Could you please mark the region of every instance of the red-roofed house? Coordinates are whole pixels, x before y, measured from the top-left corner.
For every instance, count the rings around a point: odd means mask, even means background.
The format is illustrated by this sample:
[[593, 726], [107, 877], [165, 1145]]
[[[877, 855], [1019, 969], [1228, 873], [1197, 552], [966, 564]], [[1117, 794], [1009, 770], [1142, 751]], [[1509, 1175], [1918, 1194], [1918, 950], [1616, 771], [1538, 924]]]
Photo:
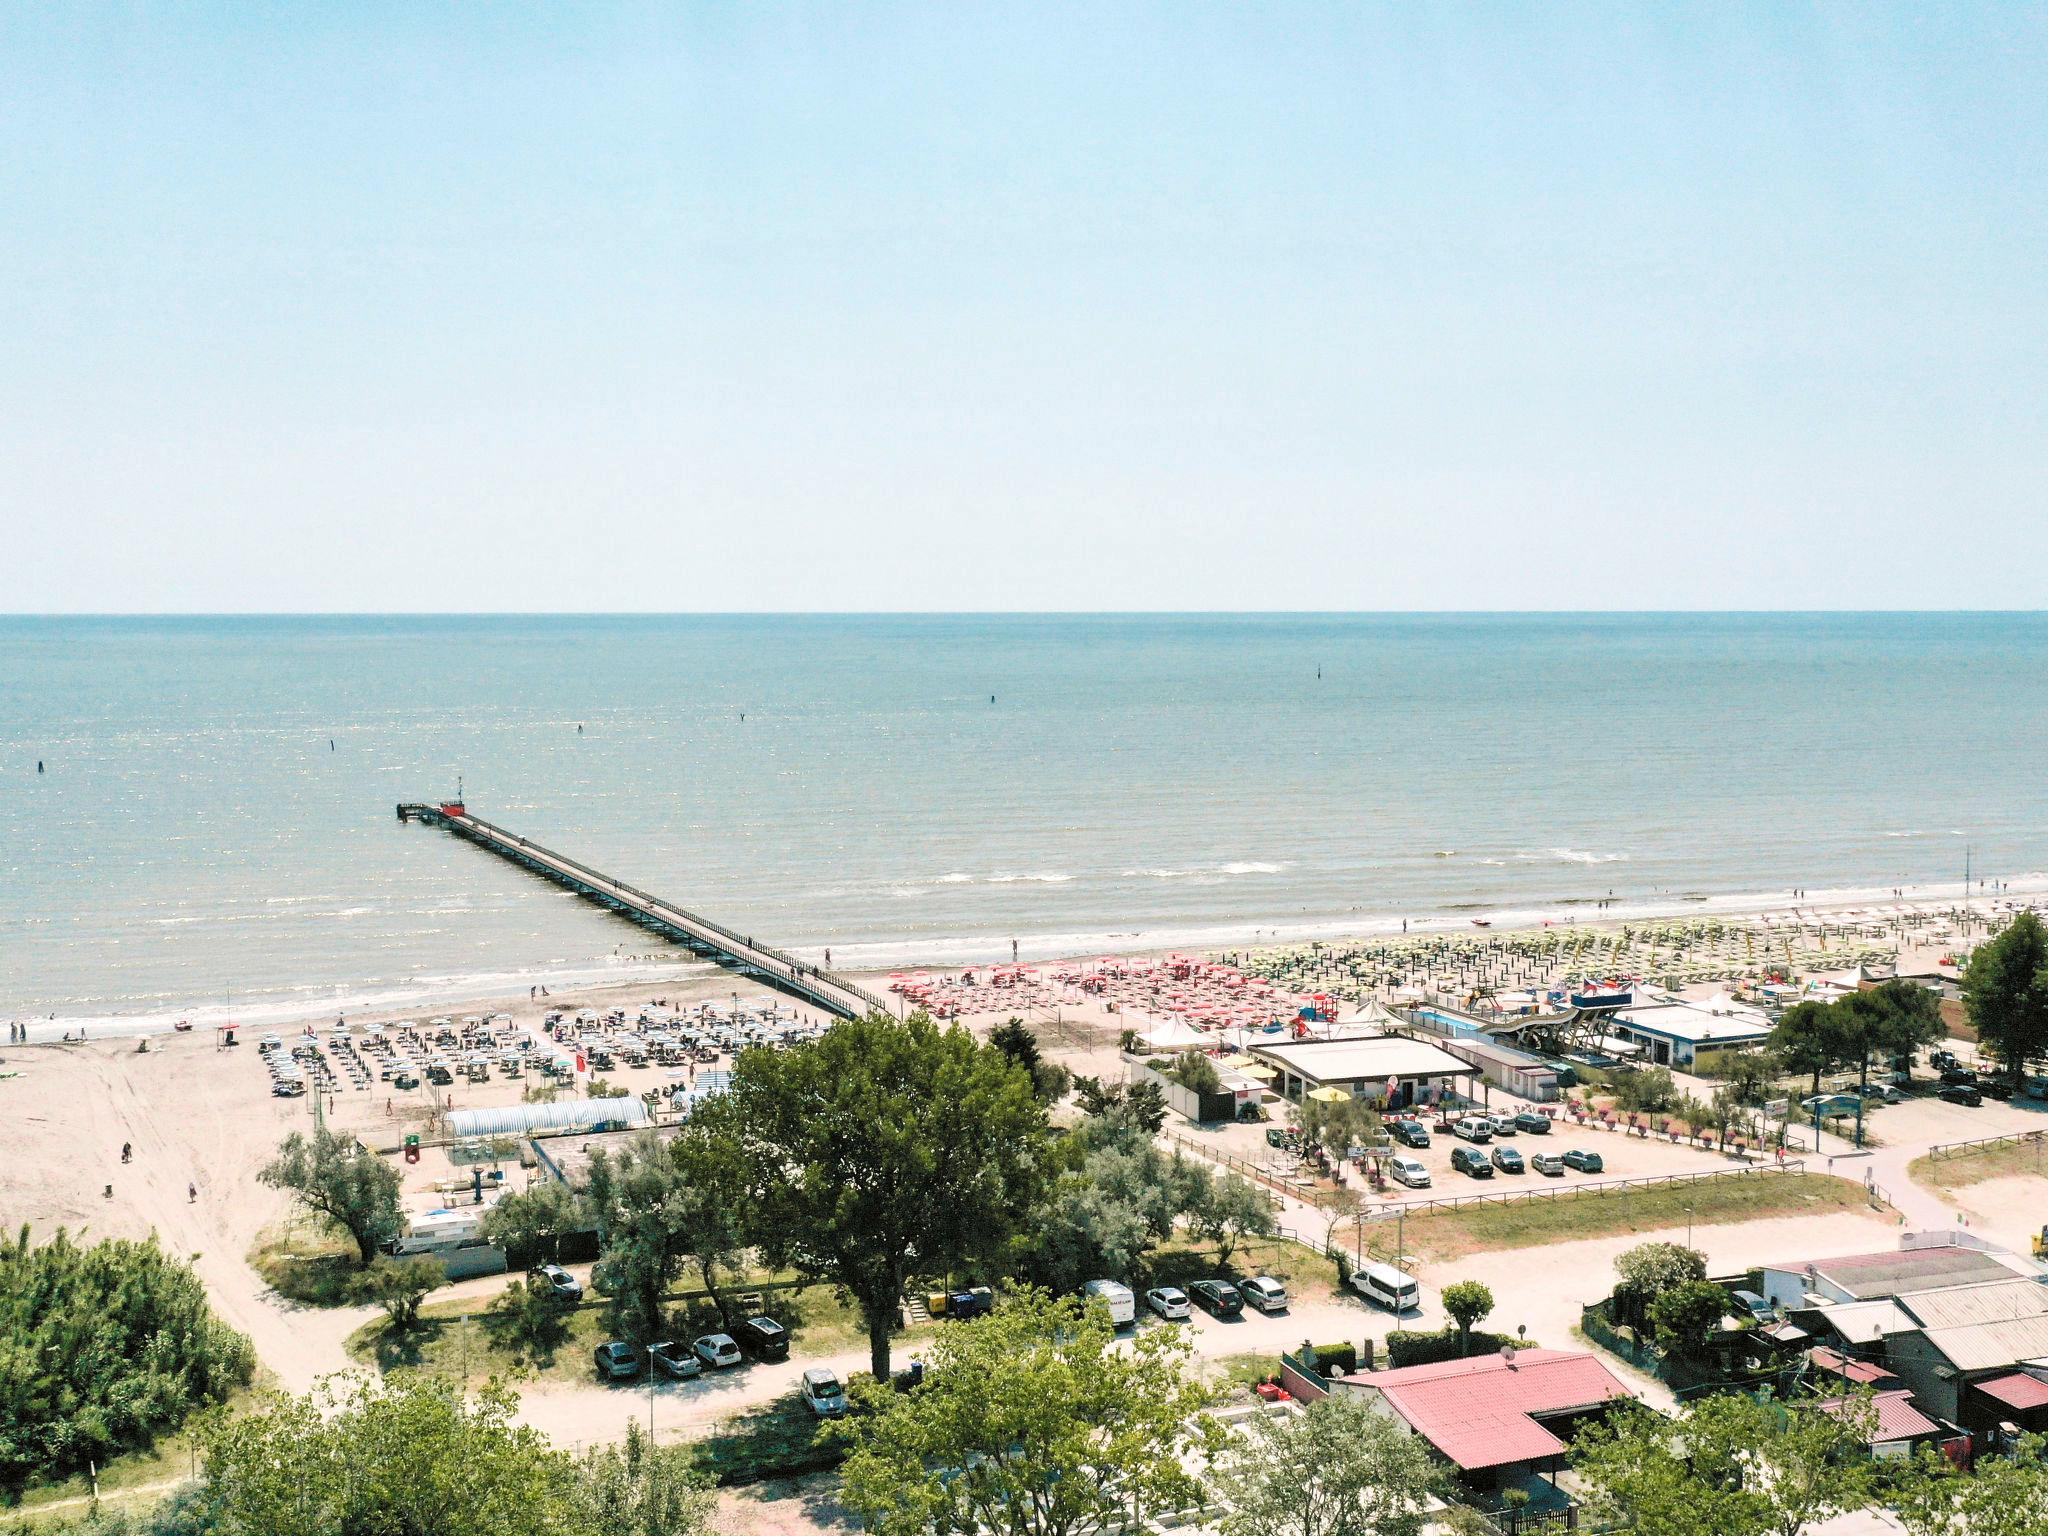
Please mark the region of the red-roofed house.
[[1964, 1402], [1965, 1422], [1981, 1429], [2009, 1422], [2027, 1434], [2048, 1431], [2048, 1382], [2041, 1367], [2030, 1367], [1970, 1383]]
[[1897, 1376], [1884, 1365], [1851, 1357], [1826, 1346], [1817, 1346], [1810, 1351], [1810, 1362], [1816, 1371], [1836, 1377], [1849, 1385], [1869, 1387], [1879, 1391], [1896, 1389], [1902, 1385]]
[[[1876, 1393], [1872, 1399], [1877, 1421], [1868, 1445], [1873, 1455], [1890, 1458], [1908, 1458], [1916, 1446], [1944, 1435], [1943, 1427], [1924, 1414], [1913, 1404], [1911, 1391], [1901, 1389]], [[1839, 1413], [1848, 1399], [1836, 1396], [1819, 1405], [1830, 1413]]]
[[1561, 1467], [1564, 1450], [1576, 1423], [1636, 1395], [1591, 1355], [1574, 1352], [1524, 1348], [1508, 1358], [1496, 1354], [1376, 1372], [1345, 1379], [1332, 1385], [1367, 1394], [1374, 1404], [1424, 1439], [1476, 1486], [1509, 1486], [1533, 1472], [1553, 1473]]

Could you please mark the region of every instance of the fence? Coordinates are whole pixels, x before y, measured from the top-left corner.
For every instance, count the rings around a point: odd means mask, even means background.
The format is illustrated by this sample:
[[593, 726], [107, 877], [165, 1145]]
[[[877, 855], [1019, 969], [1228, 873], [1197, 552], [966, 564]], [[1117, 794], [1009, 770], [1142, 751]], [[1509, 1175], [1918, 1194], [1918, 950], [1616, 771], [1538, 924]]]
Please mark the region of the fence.
[[1167, 1131], [1166, 1135], [1176, 1148], [1240, 1174], [1269, 1193], [1309, 1204], [1316, 1203], [1316, 1192], [1313, 1187], [1297, 1187], [1297, 1182], [1286, 1178], [1270, 1169], [1251, 1162], [1223, 1148], [1203, 1145], [1172, 1131]]
[[2044, 1142], [2048, 1140], [2048, 1130], [2031, 1130], [1997, 1136], [1937, 1144], [1928, 1148], [1926, 1155], [1930, 1160], [1940, 1160], [1998, 1146], [2034, 1144], [2038, 1155]]
[[1804, 1160], [1792, 1160], [1780, 1165], [1770, 1164], [1639, 1178], [1594, 1181], [1573, 1185], [1540, 1186], [1443, 1198], [1424, 1197], [1387, 1203], [1373, 1214], [1388, 1219], [1398, 1211], [1414, 1214], [1428, 1214], [1481, 1205], [1501, 1205], [1540, 1200], [1572, 1200], [1587, 1196], [1630, 1193], [1660, 1186], [1697, 1184], [1724, 1179], [1777, 1175], [1804, 1171]]

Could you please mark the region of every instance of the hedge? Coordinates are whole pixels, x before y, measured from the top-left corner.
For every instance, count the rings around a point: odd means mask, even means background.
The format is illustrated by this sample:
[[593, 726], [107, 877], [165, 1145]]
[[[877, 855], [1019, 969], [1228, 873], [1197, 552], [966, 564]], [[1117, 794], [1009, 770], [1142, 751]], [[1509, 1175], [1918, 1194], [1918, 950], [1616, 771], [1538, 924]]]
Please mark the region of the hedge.
[[1461, 1358], [1461, 1354], [1475, 1356], [1498, 1352], [1503, 1346], [1528, 1347], [1528, 1341], [1514, 1337], [1475, 1329], [1470, 1336], [1468, 1349], [1461, 1352], [1459, 1331], [1454, 1326], [1433, 1332], [1397, 1330], [1389, 1334], [1387, 1339], [1388, 1367], [1394, 1369]]

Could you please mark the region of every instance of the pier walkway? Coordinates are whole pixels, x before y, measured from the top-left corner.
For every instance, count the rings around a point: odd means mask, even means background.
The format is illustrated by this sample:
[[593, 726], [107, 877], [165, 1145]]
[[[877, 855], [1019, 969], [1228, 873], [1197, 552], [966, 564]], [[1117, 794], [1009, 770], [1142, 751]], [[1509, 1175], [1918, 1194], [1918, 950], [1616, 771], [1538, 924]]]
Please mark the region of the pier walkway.
[[465, 805], [453, 801], [436, 804], [402, 803], [397, 806], [398, 819], [439, 826], [622, 915], [733, 970], [840, 1017], [856, 1017], [872, 1011], [892, 1012], [884, 1000], [834, 973], [808, 963], [623, 882], [467, 812]]

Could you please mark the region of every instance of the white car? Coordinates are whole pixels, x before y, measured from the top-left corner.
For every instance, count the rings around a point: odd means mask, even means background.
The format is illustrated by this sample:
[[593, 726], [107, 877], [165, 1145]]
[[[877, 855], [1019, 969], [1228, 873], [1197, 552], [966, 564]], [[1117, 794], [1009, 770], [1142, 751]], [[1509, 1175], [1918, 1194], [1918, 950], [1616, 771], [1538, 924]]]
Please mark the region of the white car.
[[1146, 1304], [1156, 1315], [1167, 1320], [1188, 1320], [1191, 1315], [1191, 1302], [1185, 1292], [1176, 1287], [1159, 1287], [1146, 1292]]
[[1286, 1310], [1288, 1306], [1288, 1294], [1284, 1285], [1271, 1277], [1262, 1275], [1241, 1283], [1239, 1289], [1247, 1304], [1251, 1305], [1268, 1314]]
[[1398, 1183], [1411, 1188], [1430, 1188], [1432, 1181], [1429, 1170], [1420, 1160], [1413, 1157], [1397, 1155], [1389, 1159], [1388, 1170], [1390, 1177]]
[[847, 1400], [843, 1385], [835, 1372], [828, 1368], [817, 1367], [804, 1370], [799, 1393], [807, 1406], [819, 1417], [837, 1417], [847, 1412]]
[[742, 1356], [738, 1344], [729, 1334], [716, 1333], [699, 1337], [693, 1341], [692, 1347], [698, 1358], [710, 1369], [719, 1369], [739, 1366], [742, 1362]]

